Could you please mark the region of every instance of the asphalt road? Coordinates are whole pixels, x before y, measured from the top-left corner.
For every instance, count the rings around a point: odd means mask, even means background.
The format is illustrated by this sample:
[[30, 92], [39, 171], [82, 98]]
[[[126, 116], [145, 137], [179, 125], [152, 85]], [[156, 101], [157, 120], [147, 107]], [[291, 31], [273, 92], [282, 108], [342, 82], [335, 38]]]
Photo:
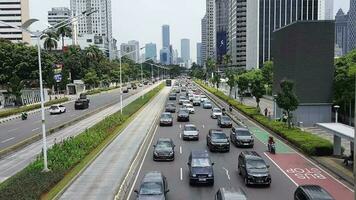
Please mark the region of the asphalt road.
[[[231, 144], [230, 153], [209, 153], [212, 161], [215, 162], [214, 169], [215, 182], [214, 186], [189, 186], [189, 172], [187, 164], [189, 153], [193, 150], [203, 150], [207, 149], [206, 142], [206, 136], [209, 130], [213, 128], [218, 128], [217, 121], [210, 117], [211, 110], [200, 107], [195, 107], [195, 114], [190, 115], [190, 122], [196, 125], [200, 131], [200, 136], [199, 141], [183, 141], [180, 136], [185, 123], [177, 122], [177, 117], [174, 113], [174, 127], [159, 127], [154, 136], [153, 143], [160, 137], [167, 137], [172, 138], [176, 146], [175, 152], [176, 156], [174, 162], [157, 162], [153, 161], [153, 144], [149, 146], [148, 153], [141, 170], [137, 172], [138, 178], [131, 190], [138, 189], [144, 174], [150, 171], [161, 171], [167, 178], [170, 191], [167, 195], [168, 199], [176, 200], [187, 199], [197, 200], [201, 199], [204, 200], [213, 199], [216, 192], [220, 187], [242, 189], [247, 195], [249, 200], [258, 200], [263, 199], [270, 200], [281, 199], [286, 200], [293, 199], [293, 194], [297, 186], [276, 166], [264, 154], [266, 150], [266, 146], [260, 141], [255, 138], [255, 145], [253, 150], [259, 153], [270, 166], [270, 171], [272, 179], [272, 183], [269, 188], [263, 187], [246, 187], [242, 179], [237, 172], [237, 158], [240, 152], [247, 149], [237, 148]], [[135, 193], [132, 192], [129, 199], [135, 199]], [[229, 137], [230, 129], [223, 129]]]
[[[16, 119], [0, 124], [0, 150], [2, 150], [12, 146], [20, 142], [37, 134], [41, 133], [41, 112], [37, 112], [29, 116], [27, 120]], [[74, 120], [74, 119], [107, 105], [120, 102], [120, 90], [116, 89], [108, 92], [95, 95], [87, 97], [90, 99], [90, 105], [88, 109], [82, 110], [74, 110], [74, 102], [71, 102], [64, 104], [67, 110], [66, 112], [58, 115], [50, 115], [48, 110], [46, 113], [45, 117], [46, 121], [46, 129], [47, 131], [51, 129]], [[129, 96], [138, 92], [143, 88], [139, 88], [136, 90], [130, 90], [130, 92], [122, 95], [124, 100]], [[143, 87], [146, 88], [147, 86]]]

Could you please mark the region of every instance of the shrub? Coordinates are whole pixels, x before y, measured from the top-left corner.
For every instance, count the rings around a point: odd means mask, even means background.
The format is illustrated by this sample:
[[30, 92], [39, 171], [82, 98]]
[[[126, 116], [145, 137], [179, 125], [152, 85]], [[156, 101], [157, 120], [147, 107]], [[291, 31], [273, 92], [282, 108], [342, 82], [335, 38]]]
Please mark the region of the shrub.
[[303, 131], [298, 128], [288, 128], [284, 123], [276, 121], [271, 121], [266, 117], [262, 115], [256, 108], [244, 105], [229, 97], [222, 92], [218, 91], [214, 88], [208, 86], [199, 80], [195, 80], [198, 84], [216, 96], [230, 104], [243, 113], [247, 115], [265, 127], [279, 135], [286, 140], [300, 149], [305, 153], [312, 156], [327, 156], [332, 155], [333, 151], [333, 147], [331, 142], [316, 135]]
[[119, 111], [109, 116], [84, 132], [75, 137], [68, 138], [59, 143], [54, 144], [48, 151], [48, 165], [51, 170], [50, 172], [46, 173], [41, 172], [43, 168], [43, 158], [42, 154], [38, 156], [36, 160], [14, 176], [9, 178], [4, 182], [0, 184], [0, 199], [14, 199], [18, 200], [31, 199], [40, 199], [41, 195], [47, 192], [61, 180], [63, 179], [65, 175], [79, 163], [91, 152], [96, 148], [110, 135], [115, 133], [118, 127], [119, 127], [131, 116], [135, 113], [155, 96], [165, 85], [161, 84], [146, 94], [144, 98], [139, 98], [134, 101], [125, 107], [122, 115]]

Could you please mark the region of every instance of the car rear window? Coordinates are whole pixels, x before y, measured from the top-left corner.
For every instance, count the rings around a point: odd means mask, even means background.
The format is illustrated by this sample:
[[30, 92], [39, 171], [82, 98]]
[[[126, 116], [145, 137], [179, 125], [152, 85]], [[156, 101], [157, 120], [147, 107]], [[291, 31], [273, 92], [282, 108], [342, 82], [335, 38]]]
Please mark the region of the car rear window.
[[185, 129], [187, 131], [196, 131], [197, 130], [195, 126], [186, 126]]
[[210, 166], [210, 164], [209, 159], [205, 158], [194, 158], [196, 159], [192, 159], [192, 167], [206, 167]]
[[213, 138], [211, 139], [226, 139], [226, 135], [224, 133], [218, 132], [214, 132], [216, 133], [212, 133], [211, 137]]
[[51, 106], [50, 109], [58, 109], [58, 106]]
[[158, 195], [162, 194], [162, 184], [159, 182], [144, 182], [146, 183], [142, 183], [140, 188], [140, 192], [138, 192], [142, 195]]
[[243, 136], [249, 136], [252, 134], [247, 130], [239, 130], [237, 131], [238, 135]]

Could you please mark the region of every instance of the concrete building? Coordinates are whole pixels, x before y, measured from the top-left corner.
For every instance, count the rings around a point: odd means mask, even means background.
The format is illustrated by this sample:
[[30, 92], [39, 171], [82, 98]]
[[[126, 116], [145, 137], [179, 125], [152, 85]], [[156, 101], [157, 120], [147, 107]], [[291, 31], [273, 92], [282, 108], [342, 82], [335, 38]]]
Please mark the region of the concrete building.
[[168, 25], [163, 25], [162, 28], [162, 41], [163, 47], [169, 48], [170, 46], [170, 26]]
[[202, 60], [202, 43], [197, 43], [196, 47], [197, 53], [197, 65], [202, 66], [203, 61]]
[[181, 57], [186, 64], [187, 64], [186, 67], [188, 67], [188, 62], [190, 59], [190, 40], [188, 39], [182, 39], [181, 42]]
[[179, 54], [177, 49], [175, 49], [174, 51], [173, 49], [173, 53], [172, 64], [174, 65], [178, 64], [178, 60]]
[[133, 45], [135, 46], [134, 51], [136, 52], [132, 53], [134, 57], [133, 57], [134, 59], [133, 60], [137, 63], [139, 62], [140, 58], [140, 47], [139, 42], [135, 40], [130, 40], [132, 41], [128, 41], [128, 45]]
[[79, 35], [88, 34], [93, 34], [105, 37], [105, 40], [104, 40], [107, 51], [107, 55], [111, 58], [114, 58], [114, 55], [112, 46], [113, 42], [112, 33], [112, 17], [111, 4], [111, 0], [70, 0], [70, 8], [72, 11], [74, 16], [78, 16], [83, 12], [87, 10], [94, 9], [98, 11], [87, 17], [82, 18], [78, 20], [77, 30], [76, 30]]
[[[338, 57], [346, 54], [348, 50], [348, 14], [345, 14], [342, 9], [339, 9], [335, 17], [335, 49], [336, 47], [338, 51], [335, 52], [335, 53]], [[339, 49], [341, 49], [341, 53], [340, 54]]]
[[122, 43], [120, 46], [120, 55], [124, 56], [130, 59], [135, 62], [138, 62], [139, 59], [140, 58], [136, 56], [139, 55], [135, 52], [137, 49], [137, 45], [135, 43], [131, 42], [132, 43]]
[[215, 20], [216, 40], [216, 53], [217, 63], [221, 64], [223, 59], [223, 56], [227, 54], [227, 34], [228, 28], [229, 22], [228, 24], [229, 14], [229, 0], [215, 0], [215, 16], [216, 20]]
[[149, 59], [153, 59], [154, 62], [158, 61], [157, 60], [157, 51], [156, 44], [154, 43], [149, 43], [145, 45], [145, 60]]
[[170, 43], [170, 29], [169, 25], [163, 25], [162, 28], [162, 48], [160, 51], [160, 62], [163, 64], [168, 65], [172, 63], [173, 57], [172, 52], [173, 54], [173, 50]]
[[[12, 25], [19, 26], [20, 26], [29, 19], [29, 1], [27, 0], [0, 0], [0, 21], [3, 21]], [[28, 34], [13, 28], [4, 24], [0, 24], [0, 38], [3, 38], [9, 40], [13, 42], [20, 42], [29, 43], [31, 42], [30, 35]]]
[[216, 18], [216, 13], [215, 0], [206, 0], [206, 13], [207, 19], [206, 17], [207, 23], [207, 42], [206, 40], [207, 59], [210, 58], [215, 60], [216, 58], [216, 28], [215, 24]]
[[349, 12], [348, 31], [349, 38], [348, 39], [348, 51], [352, 51], [352, 50], [356, 49], [356, 0], [350, 0], [350, 8]]
[[201, 65], [205, 67], [205, 63], [207, 59], [207, 15], [205, 15], [201, 21], [201, 39], [202, 43], [201, 50], [201, 61], [202, 59]]
[[334, 18], [333, 19], [334, 0], [318, 0], [318, 20], [333, 20]]
[[229, 38], [228, 51], [231, 56], [233, 65], [239, 67], [244, 67], [247, 69], [257, 68], [263, 65], [263, 63], [271, 59], [271, 44], [273, 31], [279, 29], [296, 21], [323, 20], [328, 18], [330, 9], [332, 10], [332, 1], [326, 0], [260, 0], [256, 1], [240, 0], [229, 0]]
[[52, 8], [51, 11], [48, 11], [48, 23], [52, 26], [53, 26], [63, 21], [68, 20], [71, 16], [71, 12], [69, 8], [63, 7], [54, 7], [56, 8]]
[[166, 65], [172, 64], [171, 63], [171, 52], [169, 48], [164, 47], [164, 49], [163, 47], [160, 51], [160, 63]]

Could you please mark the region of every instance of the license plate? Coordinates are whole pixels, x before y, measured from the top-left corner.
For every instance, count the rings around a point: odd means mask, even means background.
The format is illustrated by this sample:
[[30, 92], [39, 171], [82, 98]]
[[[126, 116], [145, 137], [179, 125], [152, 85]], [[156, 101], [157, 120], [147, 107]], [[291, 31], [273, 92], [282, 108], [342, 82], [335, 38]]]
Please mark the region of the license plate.
[[199, 178], [199, 181], [204, 182], [206, 181], [206, 178]]

